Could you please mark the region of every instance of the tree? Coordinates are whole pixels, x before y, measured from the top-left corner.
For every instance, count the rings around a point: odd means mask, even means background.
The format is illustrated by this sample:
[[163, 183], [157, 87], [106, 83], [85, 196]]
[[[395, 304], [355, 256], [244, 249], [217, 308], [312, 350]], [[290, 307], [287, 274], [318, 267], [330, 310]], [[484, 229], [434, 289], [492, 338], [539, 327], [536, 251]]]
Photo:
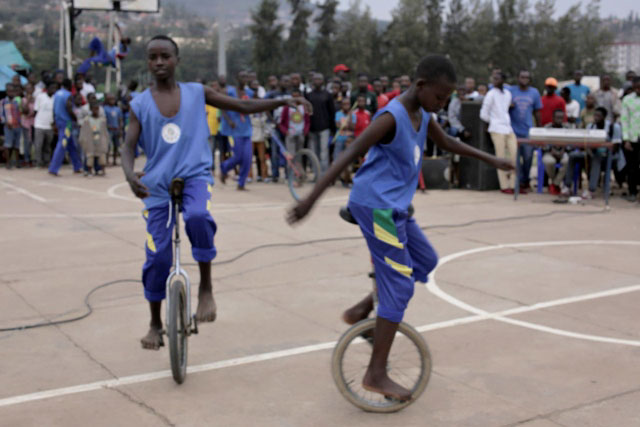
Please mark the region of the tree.
[[410, 73], [420, 60], [427, 52], [427, 24], [424, 0], [400, 0], [399, 4], [392, 12], [392, 21], [382, 36], [384, 52], [382, 56], [384, 63], [385, 72], [392, 75], [400, 75]]
[[515, 7], [515, 0], [501, 0], [498, 7], [498, 21], [495, 27], [495, 36], [493, 41], [490, 55], [491, 63], [494, 68], [499, 68], [509, 76], [514, 76], [517, 72], [520, 65], [519, 53], [516, 49], [515, 28], [517, 25]]
[[335, 58], [337, 62], [346, 64], [352, 69], [360, 72], [375, 73], [378, 66], [379, 58], [374, 57], [373, 41], [377, 38], [377, 25], [376, 21], [372, 19], [369, 7], [362, 9], [360, 0], [352, 2], [350, 7], [343, 15], [340, 20], [334, 44]]
[[443, 8], [442, 4], [444, 0], [426, 0], [427, 39], [426, 49], [428, 53], [436, 53], [440, 52], [442, 44], [441, 41], [443, 20], [442, 18]]
[[449, 4], [449, 10], [444, 27], [443, 40], [443, 48], [455, 66], [458, 77], [467, 76], [471, 71], [468, 63], [468, 59], [471, 49], [471, 42], [467, 33], [469, 25], [469, 17], [466, 12], [465, 6], [462, 0], [452, 0]]
[[580, 63], [581, 67], [585, 73], [595, 75], [600, 75], [606, 71], [605, 63], [606, 51], [607, 45], [613, 42], [613, 35], [604, 27], [600, 18], [600, 0], [591, 0], [586, 7], [586, 11], [577, 21], [577, 32], [579, 35], [577, 49], [577, 58], [580, 58]]
[[467, 33], [471, 42], [471, 48], [467, 60], [470, 75], [478, 80], [485, 80], [489, 77], [490, 59], [490, 54], [494, 39], [495, 14], [491, 0], [471, 0], [470, 6], [472, 18]]
[[249, 27], [254, 40], [252, 60], [253, 65], [261, 80], [263, 80], [269, 75], [276, 74], [280, 71], [280, 67], [282, 55], [282, 44], [281, 33], [284, 25], [276, 23], [279, 4], [279, 0], [262, 0], [257, 9], [251, 12], [251, 16], [253, 24]]
[[285, 62], [287, 69], [292, 70], [300, 71], [307, 68], [310, 64], [310, 59], [308, 45], [308, 35], [309, 19], [312, 14], [312, 10], [306, 0], [288, 0], [291, 6], [294, 19], [290, 29], [288, 38], [284, 45]]
[[321, 13], [313, 21], [319, 26], [318, 31], [319, 35], [313, 52], [313, 56], [315, 60], [315, 69], [327, 75], [329, 74], [334, 64], [333, 49], [333, 40], [337, 26], [335, 18], [337, 7], [339, 3], [338, 0], [327, 0], [322, 4], [317, 5]]

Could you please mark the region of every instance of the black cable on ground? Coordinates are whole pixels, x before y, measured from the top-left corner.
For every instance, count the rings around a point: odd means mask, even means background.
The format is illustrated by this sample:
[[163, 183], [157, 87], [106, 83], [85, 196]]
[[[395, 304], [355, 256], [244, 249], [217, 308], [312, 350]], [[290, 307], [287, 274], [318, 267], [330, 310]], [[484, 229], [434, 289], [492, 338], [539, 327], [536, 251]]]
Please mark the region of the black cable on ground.
[[[604, 213], [608, 211], [605, 209], [601, 210], [584, 212], [567, 210], [556, 210], [540, 214], [535, 214], [527, 215], [475, 220], [463, 223], [453, 224], [444, 224], [420, 227], [424, 230], [462, 228], [477, 224], [482, 224], [516, 220], [541, 218], [561, 214], [587, 215]], [[47, 321], [34, 324], [20, 326], [7, 328], [0, 328], [0, 332], [5, 332], [25, 330], [70, 323], [78, 321], [86, 318], [93, 313], [93, 308], [89, 302], [92, 295], [99, 290], [115, 284], [126, 283], [140, 283], [140, 280], [130, 279], [121, 279], [104, 283], [95, 287], [85, 296], [84, 303], [87, 309], [85, 313], [79, 316], [67, 319], [56, 321]], [[298, 242], [265, 244], [253, 247], [229, 259], [213, 263], [213, 265], [222, 265], [232, 263], [252, 253], [263, 249], [283, 247], [293, 247], [321, 243], [362, 239], [362, 235], [354, 236], [327, 238], [310, 240]], [[185, 263], [182, 265], [198, 265], [195, 263]]]

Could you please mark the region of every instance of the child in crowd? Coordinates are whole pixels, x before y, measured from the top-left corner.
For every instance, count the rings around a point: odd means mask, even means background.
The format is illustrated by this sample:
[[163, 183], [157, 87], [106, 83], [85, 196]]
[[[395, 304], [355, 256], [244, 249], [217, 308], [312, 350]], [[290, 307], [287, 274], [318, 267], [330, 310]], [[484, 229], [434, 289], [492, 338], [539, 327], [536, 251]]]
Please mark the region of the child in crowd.
[[[298, 151], [304, 147], [304, 141], [309, 132], [310, 126], [310, 115], [304, 105], [299, 105], [295, 106], [285, 106], [282, 110], [279, 126], [280, 131], [285, 137], [285, 143], [287, 151], [293, 156]], [[302, 96], [299, 88], [293, 88], [291, 94], [294, 98]]]
[[[252, 151], [256, 155], [257, 177], [257, 181], [260, 182], [265, 181], [267, 177], [266, 154], [267, 119], [267, 112], [260, 112], [251, 115], [250, 117], [252, 130], [251, 142], [253, 147]], [[250, 85], [254, 99], [259, 99], [260, 86], [258, 80], [253, 80]], [[253, 177], [253, 172], [251, 169], [249, 177]]]
[[25, 87], [25, 92], [21, 102], [21, 122], [23, 137], [23, 148], [24, 152], [23, 163], [24, 166], [32, 166], [32, 161], [31, 154], [33, 138], [33, 129], [35, 117], [35, 93], [34, 95], [35, 88], [33, 84], [29, 83]]
[[357, 108], [355, 112], [356, 122], [355, 120], [354, 134], [355, 139], [368, 127], [371, 122], [371, 114], [366, 105], [367, 98], [365, 94], [360, 94], [357, 98]]
[[[353, 138], [353, 132], [357, 119], [355, 112], [351, 111], [350, 99], [346, 98], [343, 98], [340, 106], [340, 110], [336, 112], [335, 119], [337, 131], [334, 144], [333, 155], [333, 161], [335, 162]], [[349, 169], [347, 167], [340, 178], [343, 186], [348, 186], [351, 180]]]
[[[116, 167], [117, 161], [116, 161], [119, 149], [123, 125], [123, 116], [122, 111], [119, 106], [116, 105], [116, 97], [112, 94], [107, 94], [105, 100], [104, 111], [106, 118], [110, 140], [110, 150], [113, 156], [113, 161], [112, 165]], [[107, 164], [108, 162], [108, 155], [107, 157]]]
[[95, 165], [95, 174], [105, 175], [105, 169], [110, 138], [107, 127], [107, 120], [104, 115], [100, 115], [100, 106], [96, 100], [90, 102], [90, 108], [91, 114], [83, 118], [80, 125], [79, 143], [86, 158], [86, 177], [94, 172], [93, 168]]
[[[6, 162], [6, 166], [9, 170], [14, 166], [19, 166], [18, 164], [20, 141], [22, 130], [20, 122], [21, 121], [20, 104], [17, 98], [17, 87], [12, 83], [6, 84], [6, 97], [2, 100], [0, 105], [1, 109], [0, 117], [4, 126], [4, 154]], [[15, 152], [15, 161], [12, 156]]]

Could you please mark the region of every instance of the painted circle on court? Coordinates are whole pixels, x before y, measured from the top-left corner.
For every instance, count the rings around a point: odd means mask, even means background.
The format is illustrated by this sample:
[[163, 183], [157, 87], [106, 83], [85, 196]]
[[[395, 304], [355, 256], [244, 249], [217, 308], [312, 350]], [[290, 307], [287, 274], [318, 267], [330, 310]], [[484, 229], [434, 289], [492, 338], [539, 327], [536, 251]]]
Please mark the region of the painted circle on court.
[[164, 141], [170, 144], [176, 143], [180, 138], [181, 134], [181, 130], [179, 126], [174, 123], [166, 123], [162, 128], [161, 134]]
[[[612, 245], [640, 246], [640, 241], [617, 241], [595, 240], [583, 240], [579, 241], [546, 241], [491, 245], [458, 252], [446, 256], [440, 259], [435, 269], [430, 273], [428, 282], [426, 286], [429, 292], [448, 303], [468, 312], [494, 320], [526, 328], [561, 336], [597, 342], [617, 344], [640, 347], [640, 340], [631, 340], [579, 333], [535, 323], [509, 318], [511, 314], [505, 315], [493, 314], [463, 301], [442, 290], [437, 284], [435, 277], [437, 270], [447, 263], [459, 258], [479, 253], [503, 249], [516, 248], [548, 247], [553, 246]], [[517, 314], [518, 309], [508, 310]]]

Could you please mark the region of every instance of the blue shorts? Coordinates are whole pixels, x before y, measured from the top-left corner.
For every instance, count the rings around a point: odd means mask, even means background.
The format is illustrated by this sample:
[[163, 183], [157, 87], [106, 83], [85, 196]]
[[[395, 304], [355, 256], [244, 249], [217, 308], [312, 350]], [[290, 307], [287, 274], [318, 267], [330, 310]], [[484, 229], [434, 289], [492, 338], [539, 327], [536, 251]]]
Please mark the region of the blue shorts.
[[408, 216], [408, 212], [395, 209], [374, 209], [350, 202], [348, 206], [351, 213], [358, 223], [367, 242], [372, 258], [375, 270], [379, 302], [377, 315], [392, 322], [398, 323], [402, 321], [404, 313], [413, 294], [415, 281], [426, 282], [429, 273], [436, 267], [438, 260], [437, 254], [414, 219]]
[[[166, 206], [155, 207], [142, 212], [147, 224], [146, 261], [143, 267], [142, 279], [146, 299], [150, 301], [160, 301], [166, 297], [166, 281], [173, 263], [173, 255], [172, 234], [175, 223], [175, 216], [168, 202]], [[205, 180], [199, 179], [190, 179], [185, 182], [182, 207], [184, 223], [186, 232], [192, 245], [192, 256], [198, 262], [208, 262], [214, 259], [216, 255], [214, 240], [217, 227], [210, 213], [210, 202], [212, 186]]]
[[5, 125], [4, 128], [4, 139], [5, 137], [4, 146], [6, 148], [14, 148], [18, 149], [20, 146], [20, 142], [22, 134], [22, 128], [20, 127], [12, 129]]

